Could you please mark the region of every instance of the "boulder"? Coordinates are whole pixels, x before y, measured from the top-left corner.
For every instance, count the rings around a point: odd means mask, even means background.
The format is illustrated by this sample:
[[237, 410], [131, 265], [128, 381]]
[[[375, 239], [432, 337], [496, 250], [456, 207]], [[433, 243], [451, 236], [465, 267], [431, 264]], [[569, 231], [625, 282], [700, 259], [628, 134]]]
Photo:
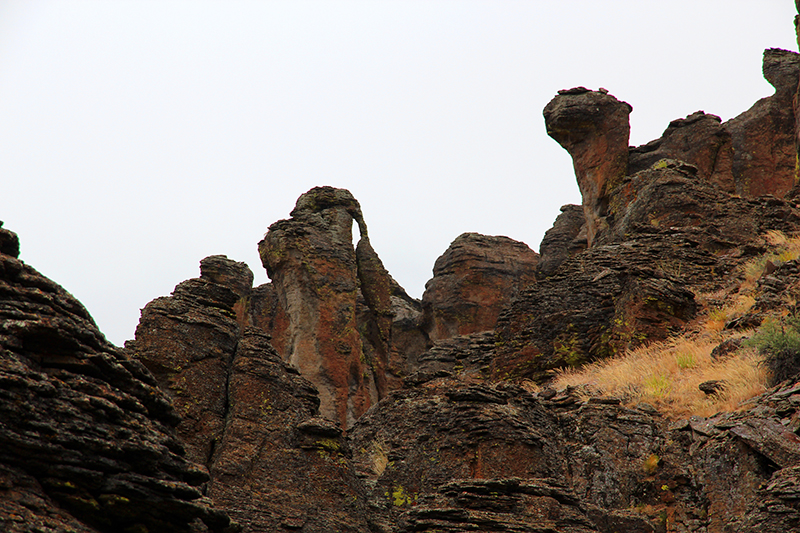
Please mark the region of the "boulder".
[[502, 308], [511, 301], [514, 295], [527, 285], [535, 281], [536, 268], [539, 256], [525, 244], [502, 236], [487, 236], [475, 233], [465, 233], [456, 238], [442, 256], [437, 259], [433, 271], [434, 276], [427, 284], [422, 298], [423, 326], [430, 340], [434, 341], [493, 329]]

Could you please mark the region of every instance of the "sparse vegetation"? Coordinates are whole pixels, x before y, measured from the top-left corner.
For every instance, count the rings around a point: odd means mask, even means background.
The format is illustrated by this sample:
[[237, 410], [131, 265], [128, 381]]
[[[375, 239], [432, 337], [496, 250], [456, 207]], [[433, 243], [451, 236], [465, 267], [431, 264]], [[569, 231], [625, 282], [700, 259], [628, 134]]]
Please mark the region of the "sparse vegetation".
[[759, 352], [763, 357], [763, 363], [769, 373], [768, 383], [772, 386], [800, 374], [800, 316], [792, 316], [785, 318], [769, 320], [745, 343]]
[[764, 274], [765, 270], [770, 263], [777, 266], [791, 260], [800, 259], [800, 235], [797, 234], [788, 236], [782, 232], [776, 231], [769, 231], [764, 236], [767, 243], [770, 247], [770, 250], [760, 256], [749, 261], [743, 266], [744, 278], [742, 285], [743, 290], [752, 289], [755, 285], [757, 280]]
[[[719, 341], [709, 336], [705, 338], [692, 338], [685, 336], [665, 342], [656, 343], [627, 352], [620, 356], [590, 365], [578, 370], [560, 370], [555, 374], [554, 385], [557, 389], [569, 386], [577, 387], [585, 396], [602, 395], [621, 397], [629, 406], [644, 402], [654, 406], [667, 416], [681, 418], [693, 415], [708, 416], [720, 411], [736, 409], [741, 402], [764, 391], [767, 375], [759, 354], [755, 349], [745, 349], [721, 361], [714, 361], [709, 354]], [[719, 394], [708, 396], [699, 389], [699, 384], [711, 380], [723, 381], [726, 387]]]

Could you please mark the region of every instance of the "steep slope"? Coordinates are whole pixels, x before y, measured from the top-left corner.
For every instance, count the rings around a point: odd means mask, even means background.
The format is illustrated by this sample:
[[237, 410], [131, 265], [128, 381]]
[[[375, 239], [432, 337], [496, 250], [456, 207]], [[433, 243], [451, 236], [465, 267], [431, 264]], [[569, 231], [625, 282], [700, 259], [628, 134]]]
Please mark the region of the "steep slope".
[[175, 427], [181, 419], [150, 373], [140, 364], [106, 341], [83, 306], [62, 288], [18, 259], [19, 244], [15, 234], [0, 227], [0, 468], [0, 521], [3, 531], [144, 531], [157, 532], [222, 531], [230, 523], [227, 516], [211, 507], [209, 499], [203, 497], [199, 486], [209, 479], [207, 471], [187, 460], [182, 443], [176, 438]]

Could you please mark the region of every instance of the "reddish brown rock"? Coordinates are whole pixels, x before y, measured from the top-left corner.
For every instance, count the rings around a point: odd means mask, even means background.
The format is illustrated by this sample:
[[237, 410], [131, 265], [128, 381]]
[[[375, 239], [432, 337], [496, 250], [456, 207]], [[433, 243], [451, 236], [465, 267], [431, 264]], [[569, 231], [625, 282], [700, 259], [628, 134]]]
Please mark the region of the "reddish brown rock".
[[[198, 487], [209, 479], [206, 471], [186, 459], [183, 446], [175, 437], [175, 427], [179, 419], [167, 396], [157, 387], [155, 379], [141, 364], [107, 342], [84, 307], [64, 289], [15, 257], [18, 246], [0, 246], [0, 530], [11, 532], [56, 531], [104, 532], [131, 531], [169, 532], [222, 531], [230, 520], [222, 513], [213, 509]], [[0, 227], [0, 243], [18, 243], [16, 235]]]
[[607, 212], [607, 196], [619, 183], [626, 174], [628, 165], [629, 115], [632, 110], [630, 105], [617, 99], [603, 91], [591, 91], [582, 87], [562, 91], [543, 109], [548, 134], [571, 154], [576, 176], [582, 196], [587, 228], [587, 244], [591, 246], [597, 233], [604, 229]]
[[288, 340], [284, 357], [319, 389], [321, 404], [321, 413], [347, 427], [379, 399], [373, 371], [366, 362], [357, 323], [358, 275], [355, 251], [352, 242], [352, 224], [355, 219], [364, 237], [366, 230], [359, 204], [347, 190], [319, 186], [301, 196], [291, 214], [292, 218], [274, 223], [258, 246], [262, 262], [274, 284], [279, 301], [289, 319]]
[[155, 376], [161, 388], [169, 393], [181, 418], [178, 433], [191, 459], [201, 464], [208, 465], [215, 444], [223, 435], [227, 397], [226, 385], [228, 372], [236, 345], [240, 324], [234, 307], [244, 298], [245, 288], [252, 284], [253, 274], [246, 265], [230, 260], [223, 256], [212, 256], [201, 261], [201, 277], [182, 282], [176, 287], [171, 296], [159, 298], [147, 304], [143, 310], [134, 341], [130, 341], [125, 345]]
[[725, 128], [730, 132], [733, 152], [732, 169], [738, 194], [749, 196], [768, 194], [780, 197], [786, 195], [797, 182], [797, 158], [795, 126], [795, 113], [793, 107], [793, 98], [797, 89], [800, 75], [800, 57], [797, 53], [778, 49], [769, 49], [764, 52], [763, 75], [776, 89], [775, 95], [759, 100], [747, 111], [725, 123]]
[[257, 328], [245, 328], [237, 345], [227, 382], [228, 396], [225, 431], [214, 450], [207, 493], [217, 506], [225, 510], [248, 532], [296, 530], [311, 531], [368, 532], [363, 499], [349, 457], [349, 452], [340, 428], [335, 424], [316, 417], [319, 402], [315, 388], [281, 359], [269, 343], [269, 337]]
[[289, 318], [279, 299], [273, 283], [266, 283], [254, 288], [250, 294], [249, 309], [249, 324], [259, 328], [271, 335], [271, 344], [284, 359], [289, 360], [284, 354], [288, 354], [289, 336]]
[[487, 236], [474, 233], [465, 233], [456, 238], [445, 253], [437, 259], [433, 271], [434, 277], [428, 282], [422, 299], [424, 328], [431, 341], [493, 329], [501, 310], [519, 290], [535, 280], [538, 255], [523, 243], [501, 236]]
[[771, 230], [790, 233], [800, 226], [800, 211], [791, 203], [770, 196], [750, 200], [727, 194], [695, 177], [696, 169], [681, 162], [665, 161], [663, 165], [625, 179], [609, 197], [609, 227], [594, 246], [566, 260], [554, 275], [529, 286], [501, 313], [497, 327], [497, 354], [493, 361], [493, 375], [546, 379], [548, 370], [562, 366], [578, 365], [614, 354], [642, 343], [666, 338], [688, 325], [698, 308], [692, 291], [711, 292], [723, 286], [726, 276], [764, 245], [762, 235]]
[[630, 149], [628, 169], [629, 176], [644, 170], [664, 159], [675, 159], [689, 163], [698, 169], [697, 175], [700, 179], [714, 183], [727, 192], [736, 193], [736, 184], [732, 169], [733, 151], [730, 132], [723, 126], [718, 116], [698, 111], [684, 118], [672, 121], [661, 137], [644, 145]]

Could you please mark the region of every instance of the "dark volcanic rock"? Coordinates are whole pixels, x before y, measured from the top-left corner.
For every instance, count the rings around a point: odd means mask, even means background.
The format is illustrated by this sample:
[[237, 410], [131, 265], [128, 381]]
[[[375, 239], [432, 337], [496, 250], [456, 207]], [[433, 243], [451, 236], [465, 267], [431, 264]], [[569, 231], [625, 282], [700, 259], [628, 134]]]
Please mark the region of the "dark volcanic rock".
[[134, 341], [130, 341], [125, 345], [155, 376], [161, 388], [169, 393], [181, 418], [178, 433], [191, 459], [208, 466], [215, 441], [221, 438], [224, 427], [227, 397], [226, 382], [239, 331], [239, 324], [234, 308], [242, 297], [240, 293], [248, 283], [252, 284], [253, 274], [245, 265], [220, 256], [212, 256], [201, 261], [201, 277], [181, 282], [169, 297], [159, 298], [147, 304], [143, 310]]
[[107, 342], [84, 307], [66, 291], [12, 255], [0, 254], [0, 446], [0, 528], [4, 531], [135, 531], [166, 532], [203, 530], [200, 520], [212, 531], [222, 531], [230, 520], [222, 513], [211, 508], [198, 487], [209, 478], [207, 472], [185, 458], [183, 447], [174, 434], [179, 417], [166, 395], [159, 390], [152, 375], [141, 364]]
[[581, 401], [565, 390], [546, 399], [510, 385], [472, 385], [441, 378], [409, 391], [394, 392], [358, 421], [350, 434], [356, 467], [366, 484], [372, 531], [536, 531], [603, 532], [726, 531], [772, 533], [795, 531], [800, 523], [798, 423], [786, 423], [798, 418], [799, 385], [771, 390], [743, 412], [669, 423], [650, 410], [625, 408], [611, 398]]
[[433, 271], [434, 276], [427, 284], [422, 299], [424, 327], [431, 341], [493, 329], [501, 310], [518, 291], [534, 281], [539, 256], [525, 244], [503, 236], [487, 236], [474, 233], [465, 233], [456, 238], [445, 253], [437, 259]]
[[256, 328], [246, 328], [237, 346], [228, 380], [228, 409], [224, 434], [214, 451], [207, 494], [220, 507], [226, 510], [245, 530], [254, 532], [291, 530], [314, 531], [367, 532], [362, 496], [349, 459], [349, 452], [337, 424], [316, 417], [319, 403], [314, 387], [284, 362], [269, 344], [269, 337]]
[[529, 287], [521, 293], [498, 319], [498, 346], [493, 375], [544, 378], [546, 371], [555, 367], [574, 365], [609, 356], [641, 343], [662, 339], [684, 327], [698, 309], [690, 288], [711, 290], [747, 256], [747, 250], [758, 249], [763, 243], [761, 235], [770, 230], [789, 232], [800, 226], [800, 213], [792, 203], [768, 197], [750, 200], [729, 195], [693, 176], [693, 168], [679, 162], [662, 161], [660, 165], [625, 179], [609, 197], [608, 228], [593, 247], [566, 260], [556, 274]]
[[537, 268], [539, 273], [546, 277], [555, 273], [560, 265], [568, 258], [585, 249], [587, 245], [585, 231], [585, 220], [582, 207], [575, 205], [563, 205], [561, 209], [561, 213], [556, 219], [551, 229], [547, 230], [540, 245], [540, 256]]
[[796, 168], [795, 113], [793, 109], [793, 97], [797, 89], [800, 72], [800, 55], [786, 50], [769, 49], [764, 52], [763, 72], [765, 78], [777, 89], [774, 95], [758, 101], [747, 111], [725, 123], [725, 128], [730, 132], [733, 152], [732, 168], [737, 193], [748, 196], [770, 194], [780, 197], [786, 195], [797, 182]]
[[593, 91], [581, 87], [562, 91], [543, 109], [548, 134], [571, 154], [578, 183], [582, 196], [587, 228], [587, 243], [591, 247], [597, 233], [604, 230], [608, 193], [615, 188], [626, 174], [628, 165], [629, 117], [632, 107], [603, 91]]
[[[352, 243], [352, 222], [357, 221], [362, 239], [367, 239], [367, 230], [358, 202], [347, 190], [328, 187], [317, 187], [302, 195], [291, 213], [292, 218], [273, 223], [258, 247], [262, 262], [273, 282], [278, 300], [288, 320], [284, 357], [319, 389], [322, 414], [346, 426], [351, 424], [385, 393], [388, 356], [387, 342], [389, 330], [388, 275], [368, 242], [361, 245], [358, 257]], [[371, 313], [372, 362], [366, 360], [364, 342], [359, 330], [358, 299], [362, 294]]]
[[697, 175], [700, 179], [714, 183], [722, 189], [731, 193], [737, 192], [732, 169], [733, 156], [730, 133], [722, 124], [718, 116], [698, 111], [684, 118], [672, 121], [661, 137], [644, 145], [630, 149], [628, 168], [629, 176], [645, 170], [663, 159], [673, 159], [687, 162], [697, 168]]

